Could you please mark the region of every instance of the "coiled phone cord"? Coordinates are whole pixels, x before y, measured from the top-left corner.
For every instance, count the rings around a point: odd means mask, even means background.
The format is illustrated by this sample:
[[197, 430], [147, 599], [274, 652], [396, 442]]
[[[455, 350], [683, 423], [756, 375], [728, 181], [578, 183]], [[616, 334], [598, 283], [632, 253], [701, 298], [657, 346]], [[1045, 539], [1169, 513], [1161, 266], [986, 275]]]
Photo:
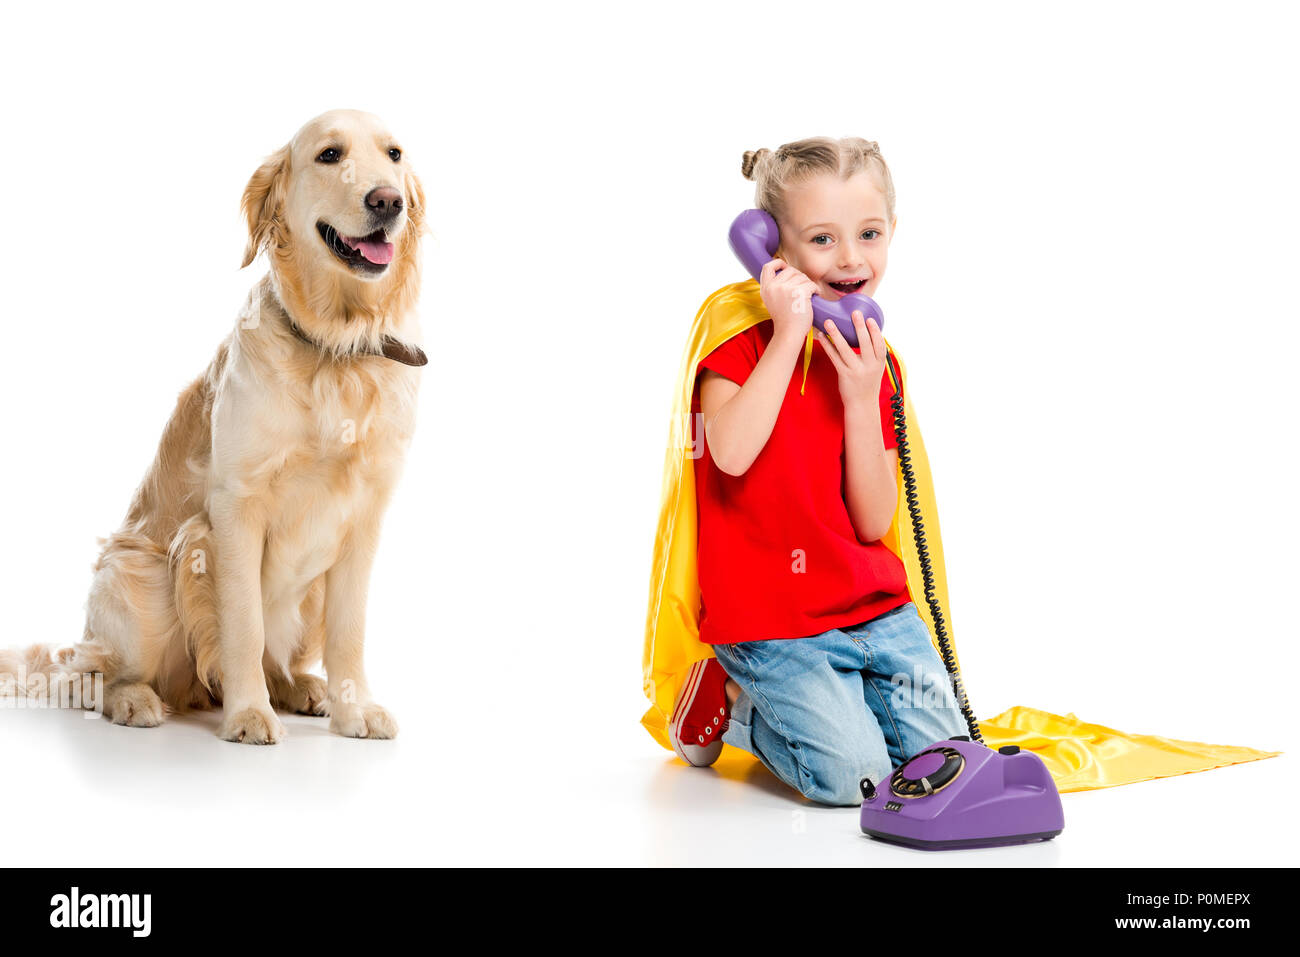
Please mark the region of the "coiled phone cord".
[[898, 446], [898, 458], [904, 481], [905, 495], [924, 584], [925, 597], [930, 610], [944, 665], [953, 680], [955, 694], [970, 732], [971, 741], [984, 744], [977, 722], [972, 712], [944, 625], [944, 617], [936, 596], [930, 557], [925, 541], [919, 498], [907, 443], [904, 404], [899, 377], [894, 367], [895, 359], [891, 349], [887, 354], [886, 365], [893, 383], [893, 394], [890, 400], [893, 413]]

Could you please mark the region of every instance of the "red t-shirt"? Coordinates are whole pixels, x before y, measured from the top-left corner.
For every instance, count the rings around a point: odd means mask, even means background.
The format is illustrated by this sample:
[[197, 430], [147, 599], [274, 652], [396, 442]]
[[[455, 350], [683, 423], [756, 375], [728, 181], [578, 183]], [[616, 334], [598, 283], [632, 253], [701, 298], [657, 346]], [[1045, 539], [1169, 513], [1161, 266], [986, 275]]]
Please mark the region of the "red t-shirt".
[[[844, 495], [844, 413], [835, 366], [819, 345], [814, 347], [802, 396], [803, 353], [796, 359], [787, 392], [768, 441], [744, 475], [732, 476], [719, 470], [708, 450], [701, 415], [690, 416], [700, 454], [694, 461], [698, 512], [698, 575], [701, 592], [700, 640], [708, 645], [809, 636], [876, 617], [911, 600], [902, 562], [880, 542], [861, 544], [852, 524]], [[698, 377], [707, 368], [743, 385], [772, 338], [773, 322], [768, 318], [730, 339], [698, 363], [691, 411], [700, 412]], [[894, 382], [885, 369], [879, 394], [884, 448], [898, 446], [890, 403]]]

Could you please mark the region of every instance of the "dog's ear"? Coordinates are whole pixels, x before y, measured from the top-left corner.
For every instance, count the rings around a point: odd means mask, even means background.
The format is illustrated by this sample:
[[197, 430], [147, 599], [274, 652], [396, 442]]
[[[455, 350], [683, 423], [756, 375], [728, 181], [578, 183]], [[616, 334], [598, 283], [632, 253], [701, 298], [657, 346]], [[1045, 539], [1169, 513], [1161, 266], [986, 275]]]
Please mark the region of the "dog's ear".
[[425, 212], [425, 194], [420, 180], [409, 168], [406, 172], [407, 192], [407, 209], [410, 226], [414, 231], [414, 236], [419, 237], [425, 232], [426, 217]]
[[245, 189], [241, 203], [241, 210], [247, 222], [249, 235], [241, 268], [246, 267], [253, 262], [261, 248], [266, 244], [282, 212], [290, 166], [290, 146], [286, 145], [272, 155], [254, 172]]

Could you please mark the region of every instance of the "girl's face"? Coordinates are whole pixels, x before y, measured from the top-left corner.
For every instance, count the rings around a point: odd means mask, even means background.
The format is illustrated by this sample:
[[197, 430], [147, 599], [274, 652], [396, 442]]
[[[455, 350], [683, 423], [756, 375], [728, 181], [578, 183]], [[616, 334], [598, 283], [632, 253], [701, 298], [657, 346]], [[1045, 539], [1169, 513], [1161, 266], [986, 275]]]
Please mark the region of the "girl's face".
[[781, 242], [777, 256], [802, 272], [817, 285], [821, 296], [831, 302], [853, 292], [873, 296], [885, 272], [888, 246], [892, 239], [894, 222], [886, 222], [886, 200], [874, 174], [864, 169], [846, 179], [830, 173], [819, 174], [800, 184], [787, 188], [785, 195], [785, 220], [779, 223]]

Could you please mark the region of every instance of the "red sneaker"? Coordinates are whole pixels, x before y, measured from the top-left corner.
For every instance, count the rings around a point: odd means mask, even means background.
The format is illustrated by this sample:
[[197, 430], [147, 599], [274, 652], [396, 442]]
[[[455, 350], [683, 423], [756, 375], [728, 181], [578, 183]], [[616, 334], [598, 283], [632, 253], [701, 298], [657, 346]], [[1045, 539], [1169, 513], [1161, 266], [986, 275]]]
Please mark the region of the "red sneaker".
[[669, 731], [675, 753], [691, 766], [709, 766], [717, 760], [723, 745], [721, 736], [730, 723], [725, 688], [728, 676], [715, 657], [694, 662], [677, 696]]

